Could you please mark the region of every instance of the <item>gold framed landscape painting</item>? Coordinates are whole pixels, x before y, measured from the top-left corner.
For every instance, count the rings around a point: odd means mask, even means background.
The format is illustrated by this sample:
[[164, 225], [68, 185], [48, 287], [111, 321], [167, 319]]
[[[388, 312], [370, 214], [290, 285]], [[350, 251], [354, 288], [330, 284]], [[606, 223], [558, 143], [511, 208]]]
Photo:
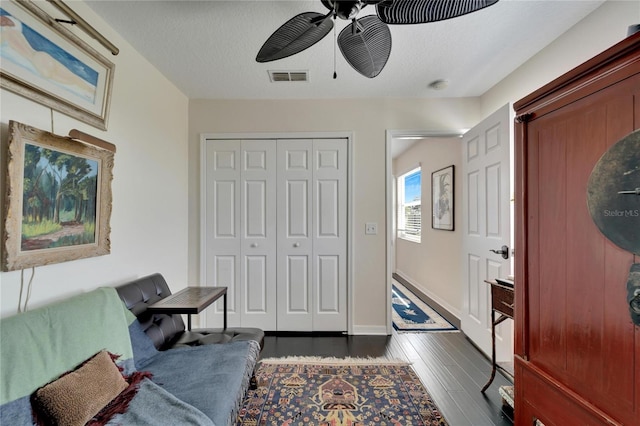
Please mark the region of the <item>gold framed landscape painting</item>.
[[0, 51], [0, 86], [19, 95], [63, 113], [102, 130], [106, 130], [107, 125], [114, 70], [116, 66], [29, 0], [12, 0], [0, 2], [0, 24], [2, 47]]
[[114, 156], [112, 152], [81, 143], [70, 138], [56, 135], [10, 120], [6, 188], [5, 199], [2, 270], [9, 271], [109, 254], [110, 250], [110, 218], [112, 206], [111, 184]]

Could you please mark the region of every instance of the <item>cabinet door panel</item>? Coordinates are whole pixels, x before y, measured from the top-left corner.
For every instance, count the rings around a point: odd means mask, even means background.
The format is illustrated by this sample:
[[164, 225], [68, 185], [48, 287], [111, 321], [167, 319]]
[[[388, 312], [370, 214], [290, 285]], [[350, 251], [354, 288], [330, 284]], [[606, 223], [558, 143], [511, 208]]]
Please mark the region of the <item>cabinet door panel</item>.
[[[526, 254], [526, 275], [521, 282], [526, 284], [525, 307], [527, 314], [525, 334], [528, 359], [520, 361], [530, 374], [530, 380], [516, 379], [516, 383], [529, 383], [519, 404], [540, 410], [536, 415], [552, 424], [564, 424], [586, 415], [598, 418], [604, 423], [635, 424], [640, 417], [638, 358], [638, 327], [631, 322], [626, 296], [626, 284], [630, 266], [634, 261], [634, 255], [614, 245], [599, 230], [590, 217], [587, 201], [587, 184], [593, 168], [608, 148], [640, 126], [636, 110], [640, 93], [640, 65], [635, 75], [616, 82], [538, 117], [526, 124], [526, 135], [520, 142], [525, 144], [527, 203], [526, 226]], [[542, 410], [552, 388], [568, 401], [566, 410]], [[543, 103], [545, 108], [551, 108], [552, 103]], [[527, 423], [528, 416], [517, 420]]]

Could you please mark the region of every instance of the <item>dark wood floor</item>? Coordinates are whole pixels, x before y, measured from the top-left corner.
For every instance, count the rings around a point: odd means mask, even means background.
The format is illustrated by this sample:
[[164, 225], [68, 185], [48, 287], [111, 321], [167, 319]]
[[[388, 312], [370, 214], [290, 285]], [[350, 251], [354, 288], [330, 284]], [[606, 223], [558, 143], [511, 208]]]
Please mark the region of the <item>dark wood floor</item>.
[[498, 392], [499, 386], [511, 384], [500, 372], [484, 396], [480, 391], [488, 379], [491, 369], [489, 361], [477, 350], [461, 332], [449, 333], [428, 332], [424, 333], [394, 333], [390, 336], [266, 336], [261, 357], [310, 356], [337, 357], [385, 357], [410, 361], [413, 367], [444, 416], [451, 426], [489, 426], [494, 425], [509, 426], [513, 423], [501, 412], [502, 404]]

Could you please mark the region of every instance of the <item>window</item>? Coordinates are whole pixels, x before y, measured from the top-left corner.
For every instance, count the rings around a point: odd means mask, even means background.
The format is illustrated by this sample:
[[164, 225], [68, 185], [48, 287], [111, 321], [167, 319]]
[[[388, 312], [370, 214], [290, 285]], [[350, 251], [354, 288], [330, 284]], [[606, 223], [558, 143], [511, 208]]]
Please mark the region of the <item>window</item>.
[[398, 179], [398, 198], [397, 202], [398, 208], [398, 237], [416, 242], [421, 242], [421, 168], [418, 167], [402, 175]]

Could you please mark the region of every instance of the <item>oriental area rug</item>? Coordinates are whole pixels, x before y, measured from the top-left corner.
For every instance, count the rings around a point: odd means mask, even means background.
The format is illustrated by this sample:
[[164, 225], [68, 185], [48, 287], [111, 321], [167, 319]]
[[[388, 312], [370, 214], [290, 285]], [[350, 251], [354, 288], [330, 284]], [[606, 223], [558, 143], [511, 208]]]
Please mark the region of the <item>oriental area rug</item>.
[[311, 357], [263, 359], [256, 370], [257, 389], [248, 391], [238, 415], [237, 425], [269, 426], [384, 426], [389, 425], [400, 426], [447, 425], [446, 421], [408, 362], [386, 359], [363, 359], [349, 358], [343, 359]]
[[392, 292], [392, 313], [393, 327], [400, 332], [442, 331], [457, 331], [457, 328], [450, 323], [443, 317], [409, 290], [393, 279]]

